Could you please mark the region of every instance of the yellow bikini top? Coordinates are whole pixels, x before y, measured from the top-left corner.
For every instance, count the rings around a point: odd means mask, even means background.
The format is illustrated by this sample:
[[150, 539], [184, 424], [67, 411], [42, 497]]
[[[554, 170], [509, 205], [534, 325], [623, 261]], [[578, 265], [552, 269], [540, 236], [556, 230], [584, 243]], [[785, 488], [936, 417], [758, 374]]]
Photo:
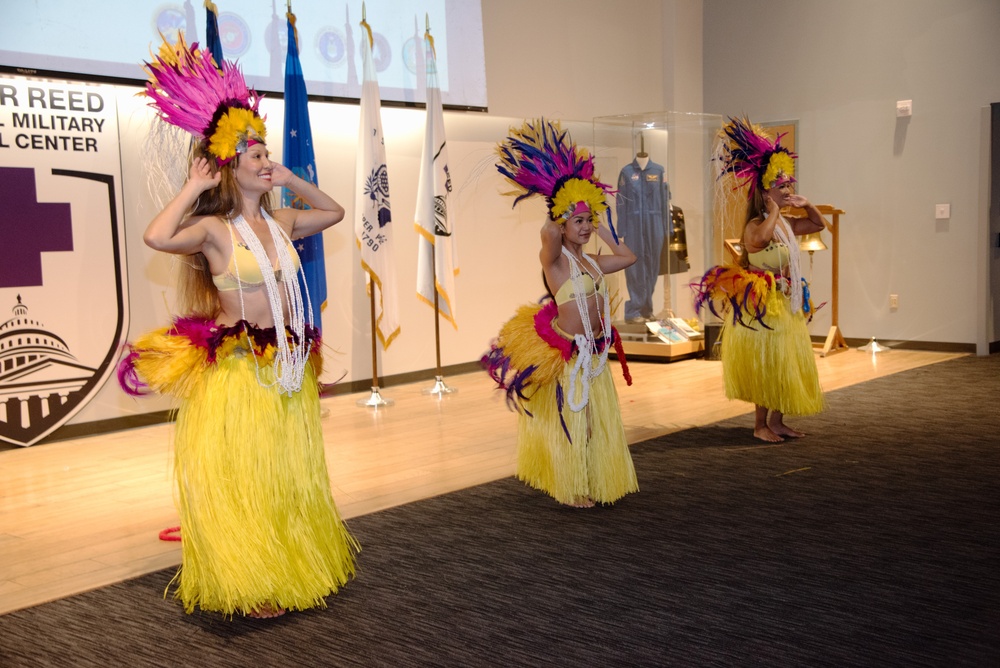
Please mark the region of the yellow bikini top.
[[[234, 236], [233, 252], [230, 258], [226, 271], [221, 274], [212, 276], [213, 283], [220, 292], [236, 291], [242, 288], [247, 289], [258, 288], [264, 286], [264, 280], [262, 272], [255, 259], [253, 253], [245, 243], [236, 241]], [[288, 242], [289, 253], [297, 271], [300, 266], [300, 260], [292, 245]], [[276, 282], [280, 283], [282, 279], [282, 273], [280, 268], [274, 268]], [[239, 279], [237, 279], [237, 266], [239, 271]]]
[[767, 247], [758, 252], [748, 253], [748, 261], [752, 266], [769, 271], [777, 275], [783, 273], [783, 268], [787, 268], [790, 263], [790, 256], [789, 249], [783, 243], [776, 241], [772, 241]]
[[[575, 300], [575, 294], [573, 290], [572, 280], [566, 280], [559, 288], [555, 295], [555, 303], [559, 305]], [[597, 291], [595, 287], [593, 279], [590, 275], [585, 273], [582, 278], [587, 299], [588, 298], [594, 296]]]

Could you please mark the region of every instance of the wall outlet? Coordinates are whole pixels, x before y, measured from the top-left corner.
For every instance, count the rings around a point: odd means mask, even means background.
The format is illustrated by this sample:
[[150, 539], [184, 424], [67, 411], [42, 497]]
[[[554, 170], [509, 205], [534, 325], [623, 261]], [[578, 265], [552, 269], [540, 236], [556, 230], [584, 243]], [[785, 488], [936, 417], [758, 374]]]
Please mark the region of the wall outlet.
[[889, 294], [889, 305], [890, 309], [898, 309], [899, 305], [899, 299], [897, 294]]

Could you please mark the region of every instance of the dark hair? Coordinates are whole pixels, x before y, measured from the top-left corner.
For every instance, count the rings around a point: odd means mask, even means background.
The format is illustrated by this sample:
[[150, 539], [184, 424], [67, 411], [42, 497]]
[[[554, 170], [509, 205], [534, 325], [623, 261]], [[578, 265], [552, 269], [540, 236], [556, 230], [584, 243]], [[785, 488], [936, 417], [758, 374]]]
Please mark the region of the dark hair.
[[542, 274], [543, 283], [546, 290], [547, 294], [550, 298], [555, 299], [555, 296], [551, 290], [548, 284], [547, 279], [545, 275], [544, 268]]
[[746, 212], [746, 218], [741, 236], [741, 253], [737, 264], [746, 269], [749, 265], [748, 252], [746, 248], [746, 241], [744, 237], [747, 225], [751, 221], [758, 218], [762, 219], [766, 217], [766, 196], [763, 190], [758, 187], [754, 191], [748, 202]]

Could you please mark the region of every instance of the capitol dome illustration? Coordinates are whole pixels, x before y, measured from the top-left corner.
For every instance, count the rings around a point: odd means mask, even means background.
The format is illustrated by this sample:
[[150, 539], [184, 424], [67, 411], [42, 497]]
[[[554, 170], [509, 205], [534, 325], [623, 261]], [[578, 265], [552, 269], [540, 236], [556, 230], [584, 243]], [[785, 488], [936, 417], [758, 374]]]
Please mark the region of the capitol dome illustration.
[[16, 304], [12, 309], [13, 317], [0, 323], [0, 435], [6, 440], [17, 443], [30, 443], [37, 435], [50, 429], [77, 403], [74, 399], [94, 376], [96, 370], [82, 364], [74, 357], [65, 341], [56, 334], [45, 329], [43, 324], [29, 316], [29, 310], [18, 294]]

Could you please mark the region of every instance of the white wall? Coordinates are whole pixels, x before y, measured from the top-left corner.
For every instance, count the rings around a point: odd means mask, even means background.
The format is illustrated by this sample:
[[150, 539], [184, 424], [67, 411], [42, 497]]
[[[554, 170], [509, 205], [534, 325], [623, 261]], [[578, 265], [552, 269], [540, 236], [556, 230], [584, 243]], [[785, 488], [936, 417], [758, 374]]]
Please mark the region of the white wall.
[[[725, 0], [704, 0], [704, 111], [732, 115], [746, 113], [756, 122], [797, 120], [801, 192], [815, 202], [837, 205], [848, 213], [841, 218], [840, 325], [845, 336], [980, 345], [989, 337], [982, 313], [998, 297], [986, 295], [984, 263], [998, 261], [987, 249], [985, 217], [980, 195], [984, 186], [980, 146], [986, 139], [981, 121], [982, 107], [1000, 100], [1000, 4], [994, 0], [842, 0], [757, 0], [735, 3]], [[830, 253], [815, 254], [814, 296], [829, 296]], [[913, 116], [907, 120], [895, 118], [895, 101], [913, 99]], [[820, 311], [811, 331], [823, 334], [829, 325], [829, 312]], [[934, 220], [936, 203], [951, 203], [951, 219]], [[899, 294], [899, 310], [889, 310], [889, 293]]]
[[547, 117], [587, 120], [595, 116], [661, 110], [664, 104], [663, 89], [664, 72], [663, 31], [664, 0], [482, 0], [488, 93], [490, 113], [504, 116], [543, 115]]

